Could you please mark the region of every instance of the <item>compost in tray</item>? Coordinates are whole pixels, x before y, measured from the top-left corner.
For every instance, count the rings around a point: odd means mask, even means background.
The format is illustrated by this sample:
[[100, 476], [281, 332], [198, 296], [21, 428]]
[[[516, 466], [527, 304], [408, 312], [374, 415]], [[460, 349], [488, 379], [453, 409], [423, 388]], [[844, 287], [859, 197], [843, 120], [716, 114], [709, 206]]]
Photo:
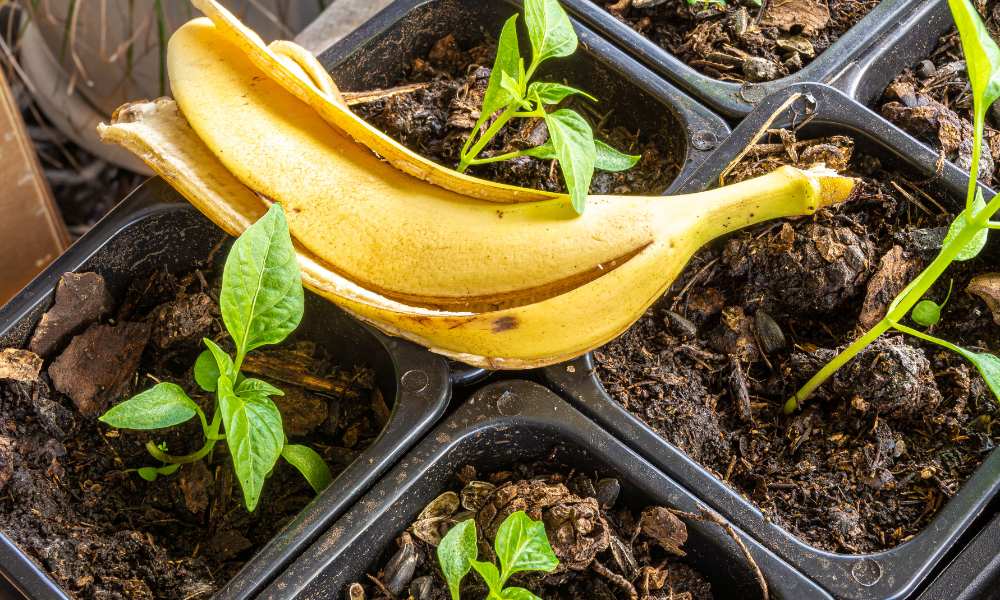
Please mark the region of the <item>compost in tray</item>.
[[[816, 138], [783, 130], [754, 147], [726, 181], [738, 180], [786, 163], [804, 167], [819, 161], [863, 178], [855, 200], [807, 219], [758, 226], [703, 249], [660, 303], [627, 333], [595, 354], [600, 379], [613, 398], [702, 465], [754, 502], [770, 520], [817, 548], [842, 553], [869, 553], [895, 547], [920, 531], [987, 456], [999, 438], [992, 428], [997, 412], [995, 400], [978, 373], [958, 356], [902, 335], [887, 335], [834, 378], [800, 413], [789, 418], [780, 415], [781, 404], [861, 326], [866, 327], [881, 318], [887, 304], [937, 251], [954, 205], [919, 176], [891, 162], [885, 154], [866, 147], [855, 148], [853, 139], [834, 131]], [[998, 257], [995, 244], [973, 261], [955, 264], [927, 296], [943, 303], [953, 277], [953, 290], [935, 334], [969, 346], [987, 347], [1000, 331], [984, 299], [964, 292], [974, 278], [990, 271]]]
[[[98, 274], [66, 274], [56, 303], [30, 345], [47, 358], [40, 377], [0, 381], [0, 409], [5, 427], [0, 440], [0, 521], [3, 533], [41, 564], [58, 583], [78, 597], [177, 598], [209, 596], [234, 575], [243, 564], [316, 496], [302, 477], [286, 463], [280, 463], [266, 485], [257, 511], [248, 513], [223, 443], [209, 459], [184, 466], [174, 474], [145, 482], [134, 470], [156, 463], [144, 447], [150, 439], [178, 456], [197, 450], [203, 439], [197, 420], [171, 429], [144, 433], [109, 428], [95, 419], [107, 408], [158, 381], [177, 383], [211, 413], [209, 395], [196, 387], [190, 370], [202, 348], [202, 338], [214, 339], [225, 348], [231, 343], [220, 322], [217, 272], [196, 270], [179, 276], [160, 270], [133, 279], [123, 302], [113, 301]], [[373, 372], [365, 366], [333, 363], [319, 340], [299, 339], [282, 347], [255, 352], [244, 362], [244, 372], [281, 386], [287, 395], [276, 398], [289, 439], [316, 449], [335, 473], [349, 465], [383, 428], [391, 410], [375, 385]]]

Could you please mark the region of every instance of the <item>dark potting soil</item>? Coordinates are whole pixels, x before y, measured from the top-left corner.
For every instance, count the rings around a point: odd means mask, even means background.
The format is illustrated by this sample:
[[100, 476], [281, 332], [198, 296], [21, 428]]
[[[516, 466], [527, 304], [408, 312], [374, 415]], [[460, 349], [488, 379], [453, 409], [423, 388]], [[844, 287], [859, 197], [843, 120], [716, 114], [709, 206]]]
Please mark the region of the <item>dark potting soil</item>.
[[[31, 556], [73, 597], [84, 599], [190, 599], [208, 598], [315, 496], [297, 471], [281, 460], [267, 483], [256, 512], [247, 512], [223, 442], [208, 461], [195, 463], [150, 484], [129, 470], [158, 464], [143, 447], [147, 441], [163, 442], [177, 456], [196, 450], [204, 441], [197, 420], [167, 431], [145, 433], [110, 429], [95, 419], [107, 408], [159, 380], [176, 382], [210, 414], [213, 400], [193, 384], [191, 369], [206, 336], [227, 345], [217, 303], [218, 281], [208, 282], [200, 271], [179, 278], [162, 272], [136, 280], [122, 305], [114, 307], [98, 275], [66, 275], [57, 306], [42, 323], [31, 347], [46, 355], [46, 365], [36, 377], [4, 365], [3, 356], [38, 370], [43, 360], [28, 351], [9, 350], [0, 355], [0, 530]], [[321, 348], [307, 341], [251, 354], [243, 368], [281, 387], [287, 396], [276, 398], [290, 439], [318, 450], [335, 473], [349, 465], [381, 430], [390, 410], [373, 385], [373, 373], [365, 368], [332, 365]]]
[[878, 4], [880, 0], [771, 0], [755, 5], [753, 1], [733, 2], [689, 2], [685, 0], [593, 0], [611, 14], [700, 72], [716, 79], [741, 83], [772, 81], [799, 71], [862, 19]]
[[[452, 489], [430, 503], [411, 526], [397, 538], [395, 547], [389, 549], [367, 579], [351, 585], [364, 588], [366, 599], [384, 600], [410, 596], [414, 600], [448, 600], [451, 596], [436, 559], [436, 546], [453, 525], [474, 517], [479, 534], [479, 560], [497, 562], [492, 547], [498, 528], [507, 516], [519, 510], [545, 523], [548, 538], [561, 565], [551, 574], [525, 573], [513, 577], [508, 585], [523, 587], [548, 600], [587, 598], [597, 600], [629, 598], [712, 600], [711, 582], [681, 558], [688, 531], [682, 518], [690, 517], [659, 506], [629, 506], [619, 501], [620, 483], [613, 477], [579, 473], [569, 468], [553, 473], [558, 448], [550, 461], [517, 465], [511, 470], [480, 474], [470, 465], [457, 472]], [[474, 570], [462, 580], [462, 597], [483, 598], [489, 592]]]
[[[479, 108], [488, 83], [496, 52], [496, 42], [463, 49], [451, 35], [439, 40], [425, 57], [415, 59], [404, 77], [391, 85], [396, 86], [415, 84], [409, 91], [354, 95], [352, 109], [359, 115], [410, 149], [448, 168], [455, 168], [459, 161], [460, 152], [480, 115]], [[632, 130], [621, 125], [613, 107], [572, 98], [562, 104], [576, 110], [590, 122], [596, 138], [623, 152], [642, 157], [636, 167], [621, 173], [596, 171], [591, 186], [591, 194], [657, 194], [666, 189], [680, 170], [678, 141], [667, 132]], [[470, 167], [469, 174], [498, 182], [555, 192], [566, 192], [562, 175], [555, 161], [521, 156], [513, 160]], [[481, 158], [539, 146], [548, 140], [548, 132], [543, 119], [515, 119], [485, 148]]]
[[[938, 149], [946, 159], [954, 162], [967, 172], [971, 167], [971, 154], [973, 146], [973, 100], [960, 39], [955, 29], [945, 35], [930, 56], [902, 73], [888, 86], [878, 104], [884, 116], [916, 137]], [[983, 150], [979, 170], [979, 179], [988, 186], [997, 183], [996, 164], [1000, 159], [1000, 106], [994, 105], [987, 117]], [[1000, 2], [976, 0], [976, 5], [994, 40], [1000, 41]]]
[[[599, 377], [612, 397], [668, 440], [757, 505], [769, 519], [815, 547], [837, 552], [866, 553], [895, 547], [921, 530], [981, 463], [999, 440], [997, 403], [976, 370], [957, 355], [899, 334], [888, 334], [846, 367], [790, 418], [781, 414], [784, 401], [842, 347], [881, 318], [890, 300], [934, 257], [950, 220], [943, 199], [924, 193], [929, 184], [879, 161], [877, 157], [852, 150], [852, 139], [843, 136], [799, 141], [788, 130], [768, 143], [758, 145], [736, 169], [732, 179], [745, 179], [787, 163], [805, 168], [819, 162], [863, 178], [859, 192], [851, 202], [807, 218], [762, 224], [699, 251], [662, 301], [628, 332], [596, 353]], [[993, 272], [1000, 254], [995, 243], [975, 260], [955, 264], [928, 295], [941, 303], [954, 277], [954, 291], [933, 334], [970, 348], [997, 352], [1000, 316], [967, 290], [974, 276], [985, 297], [1000, 293], [1000, 276]]]

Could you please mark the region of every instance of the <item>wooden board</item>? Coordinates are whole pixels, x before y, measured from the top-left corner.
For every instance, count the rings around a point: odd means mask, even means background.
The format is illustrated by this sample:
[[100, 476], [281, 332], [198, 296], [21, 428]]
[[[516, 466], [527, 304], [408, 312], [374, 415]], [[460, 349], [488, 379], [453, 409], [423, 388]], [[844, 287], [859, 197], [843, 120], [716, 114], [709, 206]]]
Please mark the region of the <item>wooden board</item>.
[[32, 143], [2, 68], [0, 68], [0, 305], [4, 304], [68, 246], [69, 238], [44, 176]]

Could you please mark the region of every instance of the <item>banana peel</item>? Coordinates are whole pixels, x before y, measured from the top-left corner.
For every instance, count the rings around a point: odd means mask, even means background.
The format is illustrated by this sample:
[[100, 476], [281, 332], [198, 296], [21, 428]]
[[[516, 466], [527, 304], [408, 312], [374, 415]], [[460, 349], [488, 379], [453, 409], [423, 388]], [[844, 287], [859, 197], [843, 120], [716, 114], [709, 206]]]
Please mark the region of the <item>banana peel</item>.
[[[534, 368], [568, 360], [607, 343], [629, 327], [669, 286], [696, 250], [713, 238], [760, 221], [807, 214], [849, 198], [855, 181], [824, 171], [810, 173], [788, 167], [754, 180], [686, 197], [598, 197], [589, 199], [585, 216], [575, 218], [564, 195], [529, 201], [491, 204], [479, 192], [469, 199], [454, 181], [443, 184], [374, 159], [371, 147], [289, 88], [307, 87], [323, 99], [326, 112], [339, 105], [337, 89], [309, 66], [308, 59], [287, 46], [277, 52], [260, 44], [249, 44], [228, 18], [213, 23], [200, 18], [184, 26], [171, 42], [170, 71], [180, 106], [167, 99], [124, 106], [100, 132], [103, 138], [135, 152], [209, 218], [235, 236], [265, 213], [269, 202], [279, 201], [287, 211], [306, 286], [372, 325], [468, 364], [494, 369]], [[574, 249], [564, 238], [585, 246], [596, 238], [577, 267], [559, 254]], [[426, 270], [417, 277], [396, 269], [395, 262]], [[204, 104], [222, 103], [232, 119]], [[404, 227], [390, 222], [401, 212], [409, 220]], [[452, 220], [477, 227], [472, 231], [454, 227]], [[365, 236], [346, 241], [337, 238], [361, 232]], [[407, 201], [419, 194], [420, 202], [408, 207]], [[496, 285], [489, 281], [493, 273], [502, 273]], [[347, 176], [315, 176], [320, 171]], [[452, 275], [460, 265], [461, 283]], [[511, 247], [527, 256], [510, 256]], [[275, 77], [275, 63], [285, 72]], [[520, 228], [531, 232], [518, 238]]]

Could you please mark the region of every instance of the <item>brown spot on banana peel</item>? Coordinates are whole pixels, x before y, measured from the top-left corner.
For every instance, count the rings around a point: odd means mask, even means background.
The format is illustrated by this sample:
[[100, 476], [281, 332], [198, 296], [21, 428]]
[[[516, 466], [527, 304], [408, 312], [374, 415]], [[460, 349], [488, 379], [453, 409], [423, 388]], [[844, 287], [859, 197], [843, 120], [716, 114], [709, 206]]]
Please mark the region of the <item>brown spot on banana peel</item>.
[[502, 333], [517, 328], [519, 323], [516, 317], [510, 316], [504, 316], [493, 321], [493, 327], [492, 329], [494, 333]]

